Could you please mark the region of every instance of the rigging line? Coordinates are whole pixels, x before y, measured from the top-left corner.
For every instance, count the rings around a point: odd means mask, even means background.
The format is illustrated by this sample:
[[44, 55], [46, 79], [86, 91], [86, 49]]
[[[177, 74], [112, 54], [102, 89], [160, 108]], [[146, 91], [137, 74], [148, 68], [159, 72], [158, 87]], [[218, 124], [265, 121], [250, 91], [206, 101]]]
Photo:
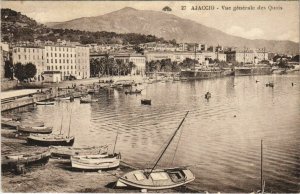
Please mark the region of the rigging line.
[[183, 132], [183, 130], [181, 130], [177, 143], [174, 154], [172, 161], [171, 165], [172, 163], [172, 166], [176, 155], [179, 143]]
[[148, 175], [149, 176], [152, 172], [162, 157], [164, 153], [167, 149], [173, 139], [182, 125], [185, 119], [189, 112], [188, 110], [187, 112], [182, 120], [180, 124], [176, 130], [168, 143], [163, 152], [160, 156], [158, 160], [157, 160], [155, 164], [152, 168]]

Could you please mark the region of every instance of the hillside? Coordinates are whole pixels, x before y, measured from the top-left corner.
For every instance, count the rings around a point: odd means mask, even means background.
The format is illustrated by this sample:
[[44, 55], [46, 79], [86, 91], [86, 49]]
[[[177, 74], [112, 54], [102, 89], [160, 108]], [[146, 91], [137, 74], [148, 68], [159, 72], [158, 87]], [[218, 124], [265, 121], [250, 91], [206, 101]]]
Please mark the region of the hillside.
[[8, 42], [29, 41], [34, 41], [34, 39], [43, 40], [48, 40], [56, 42], [57, 39], [62, 39], [80, 43], [85, 44], [91, 43], [108, 44], [118, 43], [121, 44], [137, 44], [151, 42], [167, 42], [163, 38], [159, 38], [155, 36], [151, 35], [138, 34], [134, 33], [124, 33], [120, 34], [113, 32], [100, 31], [94, 32], [83, 31], [79, 30], [67, 29], [54, 29], [44, 26], [46, 25], [39, 24], [34, 20], [20, 13], [10, 9], [1, 9], [1, 39]]
[[199, 42], [211, 45], [218, 45], [242, 47], [246, 46], [249, 47], [261, 48], [266, 47], [267, 50], [282, 53], [299, 53], [299, 48], [298, 43], [290, 41], [260, 40], [252, 40], [230, 35], [216, 29], [208, 27], [190, 20], [184, 19], [171, 14], [157, 11], [152, 11], [138, 10], [126, 7], [120, 10], [103, 15], [94, 17], [86, 17], [58, 23], [59, 22], [45, 24], [52, 28], [63, 29], [75, 29], [95, 32], [96, 31], [112, 31], [118, 33], [129, 33], [152, 34], [158, 37], [162, 37], [168, 40], [174, 39], [178, 42]]

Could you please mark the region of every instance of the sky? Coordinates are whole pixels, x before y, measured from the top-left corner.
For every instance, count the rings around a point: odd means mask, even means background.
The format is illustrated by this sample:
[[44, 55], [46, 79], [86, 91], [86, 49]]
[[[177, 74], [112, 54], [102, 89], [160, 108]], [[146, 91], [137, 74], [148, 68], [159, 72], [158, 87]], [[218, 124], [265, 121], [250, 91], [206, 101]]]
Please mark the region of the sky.
[[[98, 16], [127, 7], [130, 7], [141, 10], [147, 10], [162, 11], [163, 7], [168, 6], [173, 10], [167, 14], [173, 14], [179, 17], [192, 20], [204, 25], [218, 29], [229, 34], [251, 39], [292, 40], [290, 41], [299, 42], [299, 1], [210, 1], [123, 1], [45, 1], [1, 1], [2, 8], [9, 8], [23, 13], [41, 23], [66, 21], [82, 17]], [[252, 6], [256, 10], [234, 10], [235, 6], [244, 7]], [[209, 6], [210, 10], [195, 10], [195, 7], [201, 7]], [[182, 10], [182, 6], [186, 6], [186, 10]], [[257, 9], [263, 7], [266, 9]]]

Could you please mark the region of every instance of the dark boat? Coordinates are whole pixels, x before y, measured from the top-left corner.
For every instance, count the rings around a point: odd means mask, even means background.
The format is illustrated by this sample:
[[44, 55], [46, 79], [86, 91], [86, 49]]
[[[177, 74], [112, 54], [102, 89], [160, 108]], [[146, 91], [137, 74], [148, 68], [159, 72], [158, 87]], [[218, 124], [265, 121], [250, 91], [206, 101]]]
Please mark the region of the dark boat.
[[30, 145], [45, 146], [49, 146], [53, 145], [58, 146], [72, 146], [74, 143], [75, 137], [71, 136], [70, 137], [66, 136], [66, 137], [60, 134], [46, 134], [48, 135], [40, 134], [30, 134], [27, 138], [27, 143]]
[[116, 184], [117, 187], [130, 187], [142, 189], [149, 189], [153, 190], [168, 189], [178, 187], [186, 184], [195, 180], [195, 176], [190, 170], [185, 167], [168, 168], [160, 169], [155, 169], [155, 168], [175, 136], [182, 125], [185, 119], [188, 114], [188, 111], [175, 131], [157, 160], [152, 168], [131, 171], [125, 174], [119, 178]]
[[125, 91], [125, 94], [141, 94], [142, 90], [140, 90], [136, 89], [136, 90]]
[[205, 94], [205, 99], [209, 100], [211, 98], [211, 94], [212, 93], [208, 92]]
[[50, 155], [51, 155], [49, 151], [45, 151], [43, 152], [26, 153], [10, 154], [6, 155], [2, 155], [1, 162], [2, 169], [9, 170], [13, 170], [19, 173], [23, 173], [24, 172], [24, 168], [22, 167], [27, 167], [38, 164], [45, 164], [49, 161]]
[[52, 131], [53, 127], [36, 127], [24, 126], [21, 125], [17, 126], [17, 128], [18, 132], [23, 133], [35, 133], [44, 134], [48, 134], [52, 133]]
[[149, 99], [142, 99], [141, 102], [142, 105], [151, 105], [151, 100]]

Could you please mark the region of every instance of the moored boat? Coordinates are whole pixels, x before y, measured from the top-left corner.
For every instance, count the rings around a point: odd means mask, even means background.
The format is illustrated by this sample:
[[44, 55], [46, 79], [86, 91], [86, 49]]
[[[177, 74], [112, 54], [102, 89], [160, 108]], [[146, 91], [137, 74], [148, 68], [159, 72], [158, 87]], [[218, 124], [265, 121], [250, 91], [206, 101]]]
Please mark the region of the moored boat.
[[151, 100], [149, 99], [142, 99], [141, 102], [142, 105], [151, 105]]
[[156, 169], [151, 172], [151, 169], [139, 170], [132, 171], [119, 178], [116, 185], [118, 187], [126, 187], [130, 186], [136, 188], [148, 189], [153, 190], [168, 189], [173, 188], [184, 185], [191, 182], [195, 180], [195, 176], [194, 175], [189, 169], [185, 168], [170, 168], [168, 169]]
[[41, 102], [36, 102], [36, 105], [53, 105], [56, 103], [53, 101], [39, 101]]
[[142, 91], [142, 89], [137, 89], [135, 90], [125, 91], [125, 94], [140, 94]]
[[173, 188], [184, 185], [191, 182], [195, 180], [195, 176], [190, 170], [185, 167], [168, 168], [160, 169], [155, 169], [158, 163], [169, 146], [182, 125], [185, 119], [189, 112], [187, 112], [182, 120], [165, 147], [152, 168], [147, 169], [135, 170], [129, 172], [125, 174], [119, 178], [116, 184], [117, 187], [132, 187], [142, 189], [152, 189], [150, 190], [168, 189]]
[[37, 164], [46, 164], [48, 161], [50, 156], [50, 152], [48, 151], [44, 151], [42, 152], [24, 153], [2, 155], [1, 162], [2, 169], [17, 170], [18, 167], [24, 165], [25, 167]]
[[33, 133], [48, 134], [52, 133], [52, 131], [53, 127], [36, 127], [24, 126], [21, 125], [17, 126], [17, 128], [18, 132], [23, 133]]
[[73, 168], [89, 170], [93, 170], [108, 169], [115, 168], [119, 166], [120, 165], [121, 155], [116, 153], [114, 154], [109, 154], [111, 155], [106, 154], [90, 155], [71, 156], [71, 164]]
[[5, 127], [10, 127], [8, 128], [16, 129], [17, 127], [17, 126], [21, 125], [31, 127], [43, 127], [44, 125], [44, 123], [42, 122], [37, 121], [35, 122], [25, 122], [25, 121], [23, 122], [11, 120], [6, 120], [2, 118], [1, 119], [1, 125]]
[[57, 146], [53, 146], [50, 148], [51, 154], [52, 157], [56, 157], [69, 159], [72, 157], [70, 156], [83, 155], [89, 155], [102, 154], [106, 154], [108, 146], [106, 144], [105, 146], [91, 147], [75, 147]]
[[27, 138], [27, 142], [29, 145], [48, 146], [54, 145], [61, 146], [72, 146], [74, 143], [75, 137], [71, 136], [65, 136], [61, 134], [46, 134], [48, 135], [42, 134], [30, 134]]
[[89, 96], [85, 96], [87, 97], [81, 97], [80, 99], [80, 103], [85, 103], [98, 102], [98, 99], [93, 99]]

